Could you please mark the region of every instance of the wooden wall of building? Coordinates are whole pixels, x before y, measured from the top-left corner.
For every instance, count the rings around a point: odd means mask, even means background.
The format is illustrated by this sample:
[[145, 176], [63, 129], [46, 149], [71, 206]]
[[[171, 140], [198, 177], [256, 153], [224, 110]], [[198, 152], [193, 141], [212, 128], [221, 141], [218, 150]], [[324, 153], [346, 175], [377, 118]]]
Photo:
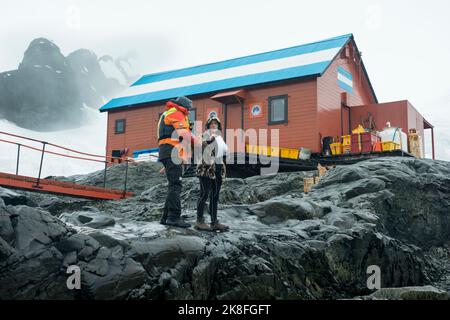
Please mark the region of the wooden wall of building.
[[[318, 132], [321, 137], [330, 136], [336, 137], [346, 133], [354, 127], [351, 123], [349, 127], [348, 110], [342, 107], [342, 103], [351, 106], [366, 104], [375, 103], [375, 97], [373, 97], [368, 81], [358, 63], [352, 57], [355, 49], [352, 43], [349, 43], [332, 63], [323, 76], [319, 77], [317, 81], [318, 109]], [[339, 86], [338, 81], [338, 67], [341, 67], [352, 74], [353, 80], [353, 92], [344, 94], [346, 91]]]

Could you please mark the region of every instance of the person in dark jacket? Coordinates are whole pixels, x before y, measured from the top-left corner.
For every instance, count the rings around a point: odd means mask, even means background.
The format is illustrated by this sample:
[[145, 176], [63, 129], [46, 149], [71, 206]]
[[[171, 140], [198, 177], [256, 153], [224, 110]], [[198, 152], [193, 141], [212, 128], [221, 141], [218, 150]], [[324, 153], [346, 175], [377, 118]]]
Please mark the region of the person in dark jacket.
[[[200, 163], [198, 163], [196, 172], [200, 182], [200, 194], [197, 205], [197, 220], [195, 226], [198, 230], [219, 231], [227, 231], [229, 227], [220, 223], [217, 218], [217, 213], [220, 190], [226, 175], [226, 168], [223, 162], [223, 154], [227, 151], [227, 147], [223, 140], [221, 133], [221, 124], [219, 118], [214, 116], [208, 119], [206, 125], [206, 130], [203, 136], [202, 143], [203, 156]], [[209, 212], [211, 217], [211, 221], [210, 225], [206, 224], [204, 217], [204, 207], [209, 196]]]
[[185, 97], [178, 97], [177, 99], [168, 101], [166, 104], [167, 110], [161, 115], [158, 125], [159, 159], [163, 164], [166, 175], [168, 182], [168, 189], [161, 223], [184, 228], [190, 227], [190, 225], [181, 219], [181, 206], [180, 195], [182, 187], [183, 164], [191, 157], [185, 149], [180, 148], [181, 142], [194, 143], [200, 143], [196, 137], [191, 134], [188, 116], [189, 111], [193, 106], [192, 101]]

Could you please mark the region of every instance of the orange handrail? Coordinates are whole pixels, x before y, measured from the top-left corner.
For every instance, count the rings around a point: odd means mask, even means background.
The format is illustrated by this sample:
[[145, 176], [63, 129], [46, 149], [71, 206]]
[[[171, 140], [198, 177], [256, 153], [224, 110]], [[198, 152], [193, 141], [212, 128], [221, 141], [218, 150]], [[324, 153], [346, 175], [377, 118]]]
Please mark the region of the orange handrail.
[[[93, 159], [86, 158], [68, 155], [63, 154], [51, 151], [45, 150], [43, 151], [46, 153], [62, 156], [77, 159], [91, 161], [103, 163], [105, 163], [105, 161]], [[4, 142], [6, 143], [18, 145], [18, 144], [23, 147], [42, 152], [42, 149], [41, 149], [23, 144], [2, 139], [0, 139], [0, 142]]]
[[[0, 131], [0, 134], [2, 134], [32, 141], [42, 143], [58, 148], [68, 151], [84, 155], [95, 157], [103, 158], [106, 160], [110, 159], [107, 163], [112, 163], [114, 162], [110, 160], [120, 159], [119, 160], [129, 161], [133, 161], [133, 160], [125, 158], [120, 157], [116, 157], [92, 154], [83, 152], [58, 145], [52, 143], [23, 136]], [[101, 161], [90, 159], [78, 157], [71, 156], [57, 153], [52, 153], [59, 155], [72, 158], [88, 160], [100, 162], [104, 163], [106, 161]], [[38, 151], [42, 151], [43, 150], [39, 149], [21, 144], [19, 144]], [[0, 139], [0, 141], [7, 142], [9, 142], [8, 141]], [[53, 152], [44, 151], [47, 153], [51, 153]], [[18, 144], [20, 143], [13, 142], [12, 143]]]
[[[69, 158], [103, 163], [105, 164], [103, 184], [105, 188], [106, 184], [106, 171], [108, 163], [114, 163], [114, 160], [125, 161], [126, 166], [125, 169], [125, 179], [124, 184], [123, 197], [125, 197], [126, 193], [128, 173], [128, 162], [134, 162], [134, 160], [126, 157], [114, 157], [98, 155], [83, 152], [69, 148], [44, 141], [39, 140], [15, 134], [0, 131], [0, 135], [1, 134], [31, 141], [42, 143], [42, 149], [28, 145], [4, 139], [0, 139], [0, 143], [1, 142], [17, 145], [18, 147], [16, 170], [16, 175], [18, 175], [19, 161], [20, 153], [20, 149], [22, 146], [29, 149], [41, 152], [41, 157], [38, 177], [37, 180], [37, 184], [33, 187], [40, 188], [41, 173], [43, 161], [44, 154], [46, 153]], [[60, 149], [79, 154], [92, 157], [102, 158], [105, 160], [94, 159], [78, 156], [64, 154], [57, 152], [45, 150], [46, 145], [52, 146]]]

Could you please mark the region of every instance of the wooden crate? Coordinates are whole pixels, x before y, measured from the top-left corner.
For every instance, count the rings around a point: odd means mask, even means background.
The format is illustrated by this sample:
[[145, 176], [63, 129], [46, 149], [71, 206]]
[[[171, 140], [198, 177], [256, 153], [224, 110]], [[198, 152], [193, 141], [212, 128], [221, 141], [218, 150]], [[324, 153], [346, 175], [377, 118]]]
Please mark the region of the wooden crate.
[[421, 137], [416, 133], [411, 133], [409, 134], [408, 135], [408, 147], [409, 153], [410, 153], [415, 157], [419, 158], [423, 158], [423, 151]]
[[401, 149], [401, 148], [400, 144], [396, 143], [392, 141], [388, 141], [386, 142], [382, 142], [382, 147], [383, 151], [391, 151]]
[[334, 143], [330, 144], [332, 155], [339, 155], [343, 153], [343, 148], [342, 143], [337, 142], [339, 143]]
[[314, 184], [314, 177], [307, 177], [303, 178], [304, 187], [304, 191], [305, 193], [309, 193], [310, 192], [312, 187]]
[[351, 135], [346, 135], [342, 136], [342, 143], [344, 147], [346, 146], [350, 146], [351, 144]]

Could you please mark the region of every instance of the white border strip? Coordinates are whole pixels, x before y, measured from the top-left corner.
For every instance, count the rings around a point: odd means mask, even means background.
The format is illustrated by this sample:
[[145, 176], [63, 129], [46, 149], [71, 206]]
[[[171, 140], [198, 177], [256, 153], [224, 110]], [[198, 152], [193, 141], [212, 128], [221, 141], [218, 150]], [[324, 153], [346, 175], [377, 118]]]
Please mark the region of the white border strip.
[[345, 76], [343, 74], [338, 71], [338, 76], [337, 74], [338, 80], [339, 80], [351, 87], [353, 88], [353, 81]]
[[157, 82], [149, 83], [130, 87], [125, 91], [121, 97], [128, 97], [141, 94], [194, 85], [233, 78], [241, 76], [256, 74], [307, 65], [327, 61], [331, 61], [340, 49], [340, 47], [329, 49], [290, 57], [261, 62], [235, 67], [208, 72], [194, 75], [165, 80]]

